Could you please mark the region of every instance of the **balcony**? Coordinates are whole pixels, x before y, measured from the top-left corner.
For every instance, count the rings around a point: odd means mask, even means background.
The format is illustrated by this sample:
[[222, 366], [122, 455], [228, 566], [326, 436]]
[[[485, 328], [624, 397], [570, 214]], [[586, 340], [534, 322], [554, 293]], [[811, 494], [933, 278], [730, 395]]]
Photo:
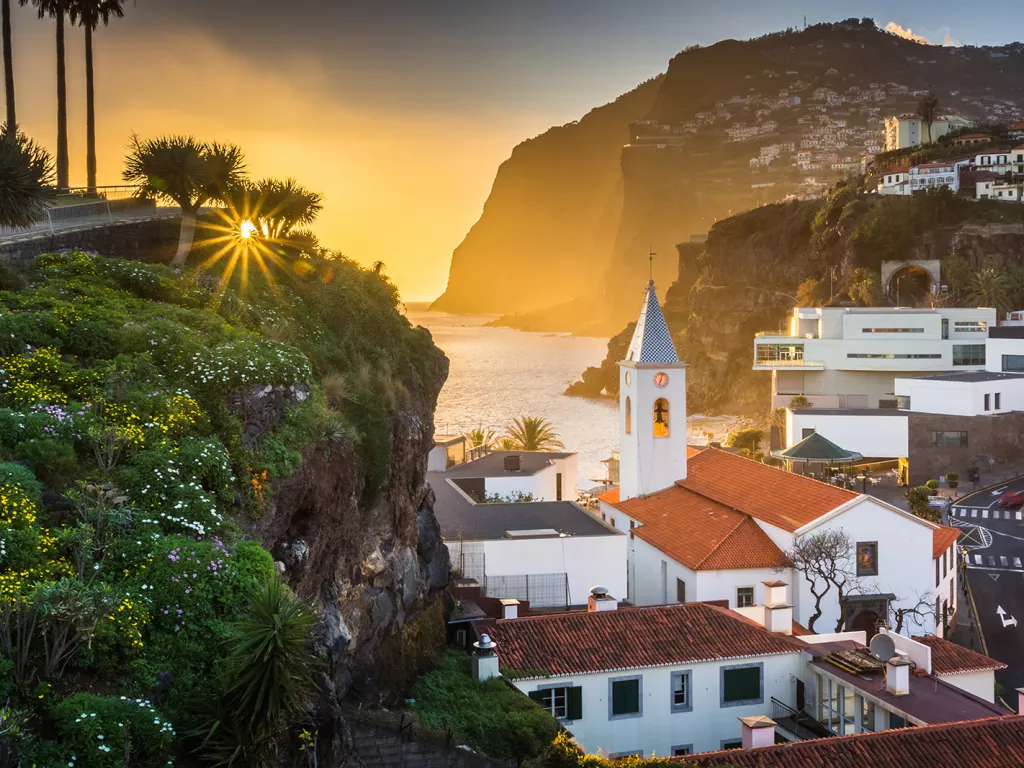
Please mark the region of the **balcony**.
[[816, 361], [801, 359], [791, 359], [759, 360], [755, 359], [753, 369], [754, 370], [795, 369], [821, 370], [825, 367], [823, 361]]
[[799, 740], [806, 740], [831, 737], [837, 735], [824, 724], [819, 722], [804, 710], [797, 711], [772, 696], [771, 700], [772, 708], [772, 718], [780, 728], [787, 731]]

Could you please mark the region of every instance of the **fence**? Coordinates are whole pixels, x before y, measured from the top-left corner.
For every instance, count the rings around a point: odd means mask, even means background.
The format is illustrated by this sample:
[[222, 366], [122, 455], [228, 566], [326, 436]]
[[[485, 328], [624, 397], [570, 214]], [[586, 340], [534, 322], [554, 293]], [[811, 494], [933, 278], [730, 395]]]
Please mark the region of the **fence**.
[[494, 598], [512, 598], [530, 601], [531, 607], [543, 608], [550, 607], [565, 607], [569, 605], [568, 581], [566, 572], [547, 574], [491, 576], [486, 577], [485, 588], [486, 596]]

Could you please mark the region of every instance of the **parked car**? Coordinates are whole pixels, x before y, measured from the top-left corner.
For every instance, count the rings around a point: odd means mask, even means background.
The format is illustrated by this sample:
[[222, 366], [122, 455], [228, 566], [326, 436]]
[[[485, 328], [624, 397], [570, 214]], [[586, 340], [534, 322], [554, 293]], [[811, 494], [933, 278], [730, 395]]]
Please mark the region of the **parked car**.
[[1017, 490], [1015, 491], [1007, 491], [1003, 493], [997, 501], [997, 505], [1003, 507], [1018, 507], [1024, 505], [1024, 490]]

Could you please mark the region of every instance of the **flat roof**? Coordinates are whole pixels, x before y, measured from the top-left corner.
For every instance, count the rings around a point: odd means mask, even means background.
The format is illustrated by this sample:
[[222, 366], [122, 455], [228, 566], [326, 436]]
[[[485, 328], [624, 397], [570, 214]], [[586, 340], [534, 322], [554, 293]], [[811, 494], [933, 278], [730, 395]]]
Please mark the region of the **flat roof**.
[[473, 504], [446, 481], [449, 472], [426, 472], [427, 478], [435, 494], [434, 512], [445, 540], [488, 540], [554, 537], [564, 534], [568, 536], [596, 536], [625, 535], [621, 532], [604, 524], [601, 520], [570, 501], [533, 502], [498, 504]]
[[[444, 473], [449, 477], [496, 477], [532, 475], [549, 466], [552, 460], [563, 459], [574, 455], [570, 452], [522, 451], [493, 451], [477, 459], [452, 467]], [[518, 472], [505, 471], [504, 466], [504, 459], [508, 456], [521, 456], [521, 468]]]
[[794, 414], [803, 415], [838, 415], [861, 416], [906, 416], [907, 412], [892, 408], [860, 409], [837, 409], [815, 408], [798, 408], [791, 409]]
[[861, 675], [853, 674], [823, 659], [814, 659], [810, 665], [838, 679], [843, 683], [884, 703], [887, 708], [899, 711], [925, 723], [959, 722], [1009, 714], [1003, 707], [986, 701], [933, 676], [918, 677], [913, 674], [909, 674], [909, 693], [901, 695], [891, 694], [886, 687], [884, 673]]
[[1020, 379], [1024, 378], [1024, 374], [1005, 373], [1001, 372], [978, 371], [976, 372], [948, 373], [917, 377], [911, 377], [914, 379], [950, 382], [962, 382], [973, 383], [989, 381], [1010, 380]]
[[988, 329], [988, 338], [1019, 339], [1024, 339], [1024, 326], [997, 326]]

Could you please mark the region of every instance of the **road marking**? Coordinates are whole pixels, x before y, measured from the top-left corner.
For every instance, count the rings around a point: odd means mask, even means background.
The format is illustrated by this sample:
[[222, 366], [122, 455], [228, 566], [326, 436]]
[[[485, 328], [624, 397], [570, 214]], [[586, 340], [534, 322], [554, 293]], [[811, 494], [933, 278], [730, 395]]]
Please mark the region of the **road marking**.
[[1004, 566], [1004, 567], [1009, 565], [1008, 558], [1005, 556], [1000, 556], [1000, 565]]
[[977, 554], [974, 555], [975, 561], [978, 565], [981, 565], [983, 561], [981, 555]]
[[985, 519], [987, 519], [989, 515], [988, 510], [982, 510], [982, 517]]
[[971, 513], [971, 518], [976, 518], [977, 516], [977, 510], [973, 510], [972, 508]]
[[1019, 568], [1023, 567], [1022, 566], [1021, 558], [1019, 557], [1014, 557], [1013, 560], [1014, 567]]
[[1022, 512], [1018, 510], [1015, 514], [1015, 519], [1019, 521], [1023, 519], [1022, 516]]
[[995, 561], [994, 556], [987, 556], [987, 563], [990, 567], [995, 565]]
[[994, 510], [993, 513], [993, 519], [1000, 519], [1000, 511], [998, 510]]
[[963, 509], [962, 508], [959, 512], [959, 516], [963, 518], [967, 516], [967, 510]]
[[1010, 626], [1016, 627], [1018, 622], [1011, 614], [1008, 620], [1006, 617], [1006, 613], [1002, 607], [998, 606], [996, 612], [1002, 622], [1004, 628]]

